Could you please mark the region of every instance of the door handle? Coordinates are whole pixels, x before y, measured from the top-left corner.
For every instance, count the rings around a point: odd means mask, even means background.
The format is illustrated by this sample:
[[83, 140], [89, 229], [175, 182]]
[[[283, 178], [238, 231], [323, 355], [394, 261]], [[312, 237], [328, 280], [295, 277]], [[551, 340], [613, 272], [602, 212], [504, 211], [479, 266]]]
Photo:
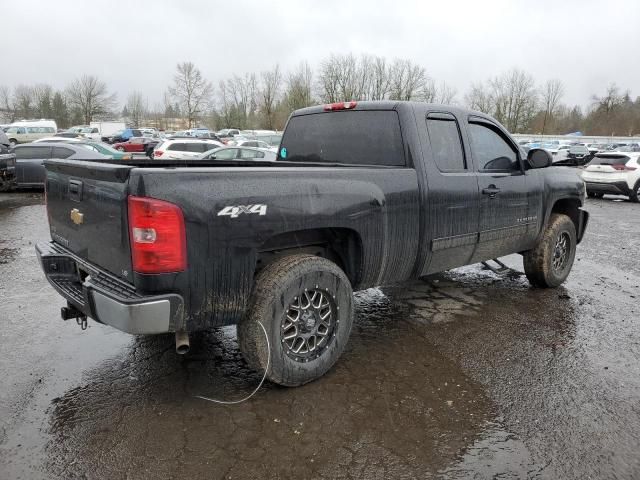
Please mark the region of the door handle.
[[500, 193], [500, 189], [495, 186], [494, 184], [490, 185], [486, 188], [482, 189], [482, 194], [488, 195], [490, 199], [491, 198], [495, 198], [498, 193]]

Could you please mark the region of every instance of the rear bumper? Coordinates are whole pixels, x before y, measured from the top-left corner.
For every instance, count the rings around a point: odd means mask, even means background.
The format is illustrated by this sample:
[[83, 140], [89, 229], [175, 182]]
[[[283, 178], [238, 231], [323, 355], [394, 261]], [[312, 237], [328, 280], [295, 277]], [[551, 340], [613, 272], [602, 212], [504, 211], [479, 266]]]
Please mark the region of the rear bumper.
[[631, 190], [628, 185], [626, 181], [606, 182], [597, 182], [585, 181], [587, 192], [616, 194], [619, 195], [624, 195], [628, 196], [631, 192]]
[[145, 296], [138, 293], [133, 286], [115, 277], [109, 273], [81, 259], [55, 242], [41, 243], [36, 246], [36, 252], [42, 268], [48, 281], [59, 294], [78, 310], [97, 321], [131, 334], [155, 334], [176, 331], [176, 327], [182, 325], [182, 319], [184, 303], [182, 297], [176, 294]]

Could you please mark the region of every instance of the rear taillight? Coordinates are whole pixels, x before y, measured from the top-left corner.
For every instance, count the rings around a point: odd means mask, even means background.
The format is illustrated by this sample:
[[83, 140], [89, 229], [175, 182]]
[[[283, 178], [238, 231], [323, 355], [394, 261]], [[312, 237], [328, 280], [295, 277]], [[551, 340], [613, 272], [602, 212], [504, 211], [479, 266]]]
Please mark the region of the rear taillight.
[[164, 152], [159, 150], [154, 150], [153, 154], [155, 158], [156, 157], [160, 157], [162, 156]]
[[128, 196], [128, 212], [133, 270], [139, 273], [152, 274], [184, 271], [187, 267], [186, 238], [183, 214], [179, 207], [171, 203], [151, 198], [144, 197]]
[[636, 169], [635, 167], [631, 167], [624, 165], [614, 164], [616, 165], [610, 165], [612, 168], [618, 171], [635, 171]]
[[324, 108], [325, 111], [334, 111], [339, 110], [352, 109], [356, 107], [357, 106], [357, 102], [353, 101], [348, 101], [350, 102], [340, 102], [328, 104], [325, 104], [323, 108]]

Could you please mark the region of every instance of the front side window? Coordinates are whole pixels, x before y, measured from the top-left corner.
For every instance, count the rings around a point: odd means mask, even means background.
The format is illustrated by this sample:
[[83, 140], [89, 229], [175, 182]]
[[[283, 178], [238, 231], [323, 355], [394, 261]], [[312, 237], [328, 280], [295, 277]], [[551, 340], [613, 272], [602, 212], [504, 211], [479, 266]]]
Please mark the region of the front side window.
[[510, 172], [519, 170], [518, 158], [516, 152], [508, 142], [499, 134], [497, 130], [483, 123], [469, 123], [469, 130], [473, 155], [479, 169], [482, 171]]
[[63, 147], [53, 147], [53, 152], [52, 157], [55, 158], [61, 159], [65, 159], [72, 155], [74, 152], [73, 150]]
[[215, 153], [215, 158], [218, 159], [226, 160], [235, 159], [237, 154], [237, 149], [224, 149]]
[[264, 157], [264, 153], [258, 151], [246, 149], [241, 149], [241, 154], [240, 158], [245, 159], [265, 158]]
[[448, 114], [435, 114], [427, 118], [427, 127], [434, 160], [439, 170], [443, 172], [448, 172], [463, 171], [467, 168], [459, 130], [457, 122], [453, 116]]

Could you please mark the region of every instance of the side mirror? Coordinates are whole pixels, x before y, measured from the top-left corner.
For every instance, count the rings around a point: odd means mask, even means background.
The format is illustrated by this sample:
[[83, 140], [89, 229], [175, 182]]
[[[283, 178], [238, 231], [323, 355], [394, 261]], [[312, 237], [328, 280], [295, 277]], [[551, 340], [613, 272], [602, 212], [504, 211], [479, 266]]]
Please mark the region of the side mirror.
[[552, 165], [552, 157], [550, 153], [546, 150], [541, 148], [534, 148], [529, 151], [527, 155], [527, 162], [530, 168], [536, 169], [537, 168], [544, 168], [548, 167]]

